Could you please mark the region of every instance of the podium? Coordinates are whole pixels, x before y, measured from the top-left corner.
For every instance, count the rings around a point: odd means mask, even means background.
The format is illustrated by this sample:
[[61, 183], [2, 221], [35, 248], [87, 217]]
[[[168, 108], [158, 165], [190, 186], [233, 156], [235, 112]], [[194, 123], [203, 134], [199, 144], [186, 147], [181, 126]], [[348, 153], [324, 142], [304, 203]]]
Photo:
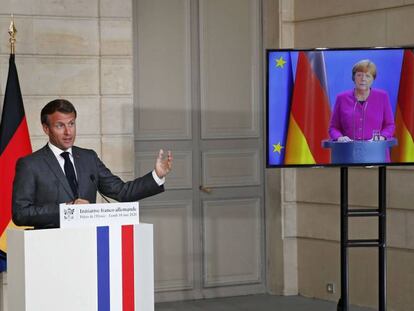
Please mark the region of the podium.
[[[12, 229], [8, 231], [8, 302], [10, 311], [71, 311], [76, 310], [95, 311], [129, 310], [154, 311], [153, 227], [151, 224], [138, 224], [138, 217], [126, 217], [119, 205], [124, 203], [98, 204], [81, 205], [82, 210], [96, 211], [88, 214], [88, 219], [96, 218], [97, 225], [72, 218], [67, 228], [36, 230], [20, 230]], [[124, 224], [120, 224], [118, 216], [123, 216]], [[71, 205], [72, 216], [74, 209], [78, 210], [78, 206]], [[118, 222], [112, 225], [112, 220], [118, 218]]]
[[387, 159], [388, 149], [398, 144], [396, 139], [388, 139], [390, 140], [366, 141], [360, 141], [340, 142], [329, 140], [322, 141], [322, 147], [331, 149], [331, 164], [381, 164], [386, 163], [390, 160]]

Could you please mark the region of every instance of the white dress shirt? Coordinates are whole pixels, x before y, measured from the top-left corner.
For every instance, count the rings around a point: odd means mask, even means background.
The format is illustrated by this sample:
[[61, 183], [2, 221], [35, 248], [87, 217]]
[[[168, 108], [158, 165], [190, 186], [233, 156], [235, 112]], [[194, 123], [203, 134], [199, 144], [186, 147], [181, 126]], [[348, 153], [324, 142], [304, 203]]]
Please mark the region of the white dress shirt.
[[64, 165], [65, 161], [63, 157], [62, 158], [61, 153], [65, 152], [65, 151], [69, 153], [69, 157], [73, 165], [75, 172], [77, 178], [75, 163], [74, 164], [74, 159], [72, 153], [72, 148], [70, 148], [66, 150], [62, 150], [54, 145], [50, 142], [48, 142], [48, 145], [51, 150], [55, 156], [63, 172], [64, 173], [65, 173], [64, 169]]

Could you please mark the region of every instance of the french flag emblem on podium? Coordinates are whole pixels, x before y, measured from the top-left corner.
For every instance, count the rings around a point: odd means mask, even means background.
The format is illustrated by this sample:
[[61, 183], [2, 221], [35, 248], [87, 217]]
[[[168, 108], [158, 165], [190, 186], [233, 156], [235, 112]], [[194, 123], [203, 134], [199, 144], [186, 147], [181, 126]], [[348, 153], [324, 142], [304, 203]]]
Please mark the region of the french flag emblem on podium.
[[140, 237], [145, 234], [137, 225], [125, 225], [121, 226], [105, 226], [96, 228], [97, 238], [97, 283], [98, 311], [120, 311], [151, 310], [150, 306], [154, 306], [153, 293], [144, 290], [154, 286], [148, 286], [148, 282], [150, 278], [142, 278], [148, 270], [144, 269], [139, 269], [139, 267], [146, 267], [154, 261], [148, 256], [148, 245], [145, 245], [145, 240]]

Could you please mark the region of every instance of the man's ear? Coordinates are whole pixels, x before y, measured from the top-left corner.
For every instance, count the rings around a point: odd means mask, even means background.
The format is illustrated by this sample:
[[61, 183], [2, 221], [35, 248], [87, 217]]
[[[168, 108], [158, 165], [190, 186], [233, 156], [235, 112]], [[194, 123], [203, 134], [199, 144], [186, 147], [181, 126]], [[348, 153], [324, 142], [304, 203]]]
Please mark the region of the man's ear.
[[42, 126], [43, 130], [47, 136], [48, 134], [49, 136], [49, 128], [47, 124], [43, 123]]

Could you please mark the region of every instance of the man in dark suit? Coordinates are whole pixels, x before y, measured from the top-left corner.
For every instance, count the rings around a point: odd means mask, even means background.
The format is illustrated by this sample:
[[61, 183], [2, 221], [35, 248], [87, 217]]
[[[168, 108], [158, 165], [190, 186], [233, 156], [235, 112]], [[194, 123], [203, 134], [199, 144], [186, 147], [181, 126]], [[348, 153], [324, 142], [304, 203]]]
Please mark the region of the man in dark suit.
[[50, 137], [47, 145], [30, 155], [18, 160], [13, 187], [12, 212], [12, 219], [16, 225], [31, 226], [38, 228], [48, 228], [59, 227], [59, 203], [84, 204], [95, 203], [97, 191], [117, 201], [135, 201], [164, 191], [165, 177], [172, 168], [172, 155], [169, 150], [165, 157], [163, 150], [159, 151], [154, 170], [144, 176], [129, 182], [124, 182], [117, 176], [113, 175], [98, 157], [95, 151], [74, 146], [76, 134], [76, 120], [77, 114], [74, 107], [69, 101], [62, 99], [57, 99], [48, 103], [41, 111], [41, 121], [44, 132]]

